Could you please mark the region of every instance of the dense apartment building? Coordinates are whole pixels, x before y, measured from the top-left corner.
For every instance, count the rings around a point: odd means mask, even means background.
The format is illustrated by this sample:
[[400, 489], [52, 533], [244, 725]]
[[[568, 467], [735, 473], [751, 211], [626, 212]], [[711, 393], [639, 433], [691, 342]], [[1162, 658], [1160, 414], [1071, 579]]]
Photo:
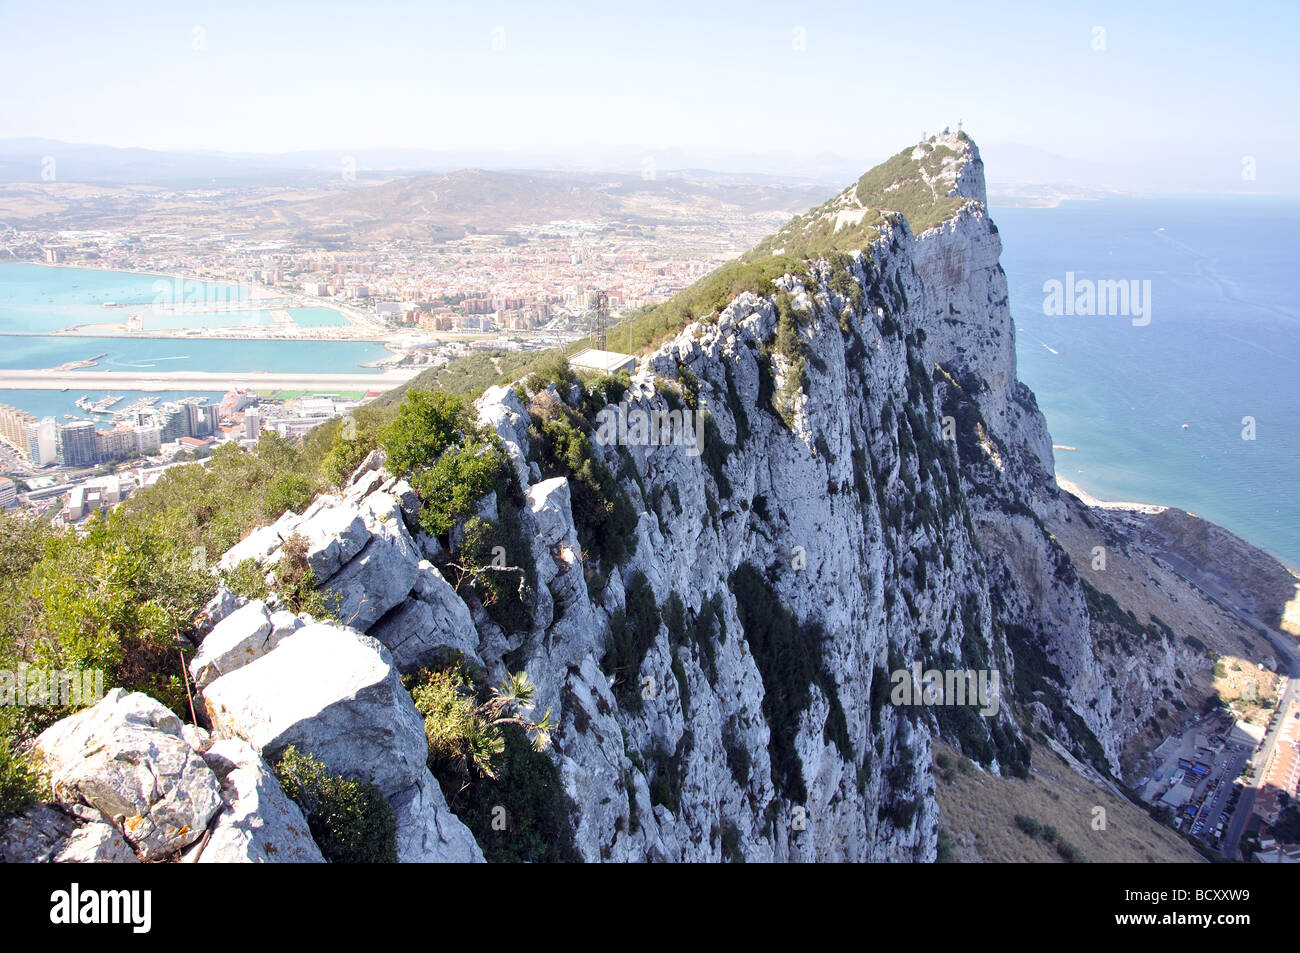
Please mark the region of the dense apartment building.
[[129, 426], [119, 426], [107, 431], [96, 430], [96, 439], [97, 462], [123, 459], [134, 456], [136, 452], [137, 442], [134, 429]]
[[28, 447], [27, 428], [36, 422], [35, 418], [29, 413], [18, 408], [0, 403], [0, 438], [16, 450], [25, 455], [29, 453]]
[[97, 428], [93, 420], [75, 420], [59, 427], [62, 464], [68, 466], [91, 466], [98, 462]]
[[27, 455], [34, 466], [42, 467], [56, 465], [60, 462], [61, 454], [60, 427], [53, 418], [48, 417], [42, 420], [29, 423], [26, 430]]

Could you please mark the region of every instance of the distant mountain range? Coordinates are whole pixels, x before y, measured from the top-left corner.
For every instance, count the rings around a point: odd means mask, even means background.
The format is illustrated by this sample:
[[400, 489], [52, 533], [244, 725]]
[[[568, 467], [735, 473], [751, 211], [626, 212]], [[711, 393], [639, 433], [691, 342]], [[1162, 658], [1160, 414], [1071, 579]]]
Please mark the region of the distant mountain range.
[[0, 184], [0, 223], [41, 228], [141, 228], [192, 234], [243, 234], [265, 239], [308, 240], [322, 244], [399, 239], [451, 240], [472, 232], [503, 232], [514, 226], [573, 220], [606, 222], [623, 227], [716, 223], [721, 234], [727, 223], [771, 212], [777, 221], [823, 201], [829, 188], [796, 180], [762, 181], [759, 177], [676, 171], [650, 177], [628, 173], [526, 172], [474, 168], [445, 173], [345, 178], [300, 171], [308, 180], [288, 185], [259, 184], [250, 173], [240, 180], [217, 180], [207, 188], [65, 182]]
[[[672, 172], [729, 179], [739, 184], [813, 185], [836, 190], [884, 157], [820, 154], [809, 157], [781, 151], [755, 154], [722, 154], [670, 149], [644, 154], [623, 150], [581, 157], [526, 151], [394, 149], [322, 150], [269, 154], [155, 150], [69, 143], [45, 138], [0, 139], [0, 183], [35, 183], [51, 180], [104, 185], [154, 185], [174, 188], [321, 185], [343, 180], [369, 181], [474, 168], [495, 171], [538, 170], [619, 173], [654, 179]], [[1300, 161], [1293, 157], [1256, 156], [1254, 180], [1242, 179], [1244, 155], [1162, 157], [1153, 159], [1113, 158], [1104, 163], [1066, 158], [1030, 144], [991, 144], [983, 149], [997, 173], [989, 182], [992, 198], [1074, 194], [1262, 191], [1266, 193], [1294, 193], [1300, 180]]]

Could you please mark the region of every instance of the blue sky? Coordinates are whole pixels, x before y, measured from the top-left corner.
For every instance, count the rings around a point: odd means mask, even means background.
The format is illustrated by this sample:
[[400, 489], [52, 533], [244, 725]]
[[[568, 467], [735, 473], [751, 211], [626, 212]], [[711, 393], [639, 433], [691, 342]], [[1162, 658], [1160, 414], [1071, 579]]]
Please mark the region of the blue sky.
[[[1296, 116], [1300, 61], [1293, 48], [1300, 17], [1296, 3], [1224, 4], [887, 3], [486, 3], [467, 5], [380, 3], [29, 3], [0, 0], [0, 139], [33, 136], [122, 146], [264, 152], [368, 147], [478, 148], [582, 154], [586, 150], [782, 151], [878, 157], [960, 118], [981, 143], [1031, 143], [1053, 153], [1088, 160], [1151, 159], [1176, 148], [1193, 154], [1281, 156], [1300, 153]], [[1097, 27], [1105, 30], [1105, 50], [1093, 49]]]

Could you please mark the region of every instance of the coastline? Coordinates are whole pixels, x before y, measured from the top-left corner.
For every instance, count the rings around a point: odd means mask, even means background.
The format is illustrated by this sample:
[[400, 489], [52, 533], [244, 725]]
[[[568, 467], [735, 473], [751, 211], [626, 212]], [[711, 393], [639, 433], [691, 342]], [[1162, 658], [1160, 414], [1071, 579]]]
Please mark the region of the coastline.
[[247, 310], [270, 310], [263, 302], [278, 300], [293, 300], [298, 308], [321, 308], [338, 314], [344, 321], [339, 325], [293, 325], [290, 329], [279, 323], [263, 325], [238, 325], [155, 328], [141, 332], [128, 331], [125, 322], [84, 322], [44, 332], [0, 332], [4, 335], [66, 337], [93, 337], [222, 340], [297, 340], [378, 343], [388, 346], [389, 329], [374, 323], [372, 318], [353, 307], [327, 299], [276, 289], [258, 282], [233, 281], [229, 279], [199, 277], [173, 272], [142, 270], [127, 271], [116, 267], [101, 267], [88, 263], [53, 263], [13, 260], [0, 263], [28, 265], [51, 269], [77, 270], [143, 278], [163, 279], [173, 282], [241, 289], [248, 294], [238, 302], [247, 304]]
[[281, 293], [259, 283], [233, 282], [227, 279], [215, 278], [202, 278], [179, 273], [142, 270], [127, 271], [112, 267], [100, 267], [88, 262], [60, 262], [56, 263], [31, 261], [13, 259], [0, 264], [21, 264], [37, 266], [45, 268], [105, 272], [115, 274], [168, 279], [175, 281], [190, 282], [246, 288], [250, 290], [250, 298], [282, 297]]
[[1079, 485], [1057, 474], [1055, 478], [1059, 489], [1074, 496], [1090, 508], [1146, 516], [1156, 516], [1171, 510], [1187, 515], [1225, 533], [1273, 561], [1292, 575], [1300, 579], [1300, 569], [1287, 558], [1271, 549], [1247, 539], [1228, 527], [1202, 515], [1176, 506], [1132, 501], [1112, 501], [1100, 499], [1090, 494]]
[[1092, 508], [1130, 511], [1153, 515], [1163, 512], [1171, 507], [1167, 505], [1130, 501], [1113, 501], [1103, 500], [1093, 496], [1077, 484], [1056, 473], [1055, 477], [1058, 487], [1080, 499], [1084, 504]]

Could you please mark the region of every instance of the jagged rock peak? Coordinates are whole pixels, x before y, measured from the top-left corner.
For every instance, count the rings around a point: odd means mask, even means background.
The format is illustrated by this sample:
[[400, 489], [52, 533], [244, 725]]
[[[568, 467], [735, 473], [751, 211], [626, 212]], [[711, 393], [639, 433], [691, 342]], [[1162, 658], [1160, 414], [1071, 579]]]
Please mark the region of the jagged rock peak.
[[946, 130], [905, 149], [875, 167], [825, 203], [793, 219], [745, 256], [750, 261], [773, 255], [787, 255], [796, 259], [819, 257], [834, 251], [848, 252], [866, 248], [900, 215], [917, 236], [957, 217], [965, 209], [972, 206], [983, 213], [987, 199], [983, 164], [975, 142], [963, 132], [951, 133]]

